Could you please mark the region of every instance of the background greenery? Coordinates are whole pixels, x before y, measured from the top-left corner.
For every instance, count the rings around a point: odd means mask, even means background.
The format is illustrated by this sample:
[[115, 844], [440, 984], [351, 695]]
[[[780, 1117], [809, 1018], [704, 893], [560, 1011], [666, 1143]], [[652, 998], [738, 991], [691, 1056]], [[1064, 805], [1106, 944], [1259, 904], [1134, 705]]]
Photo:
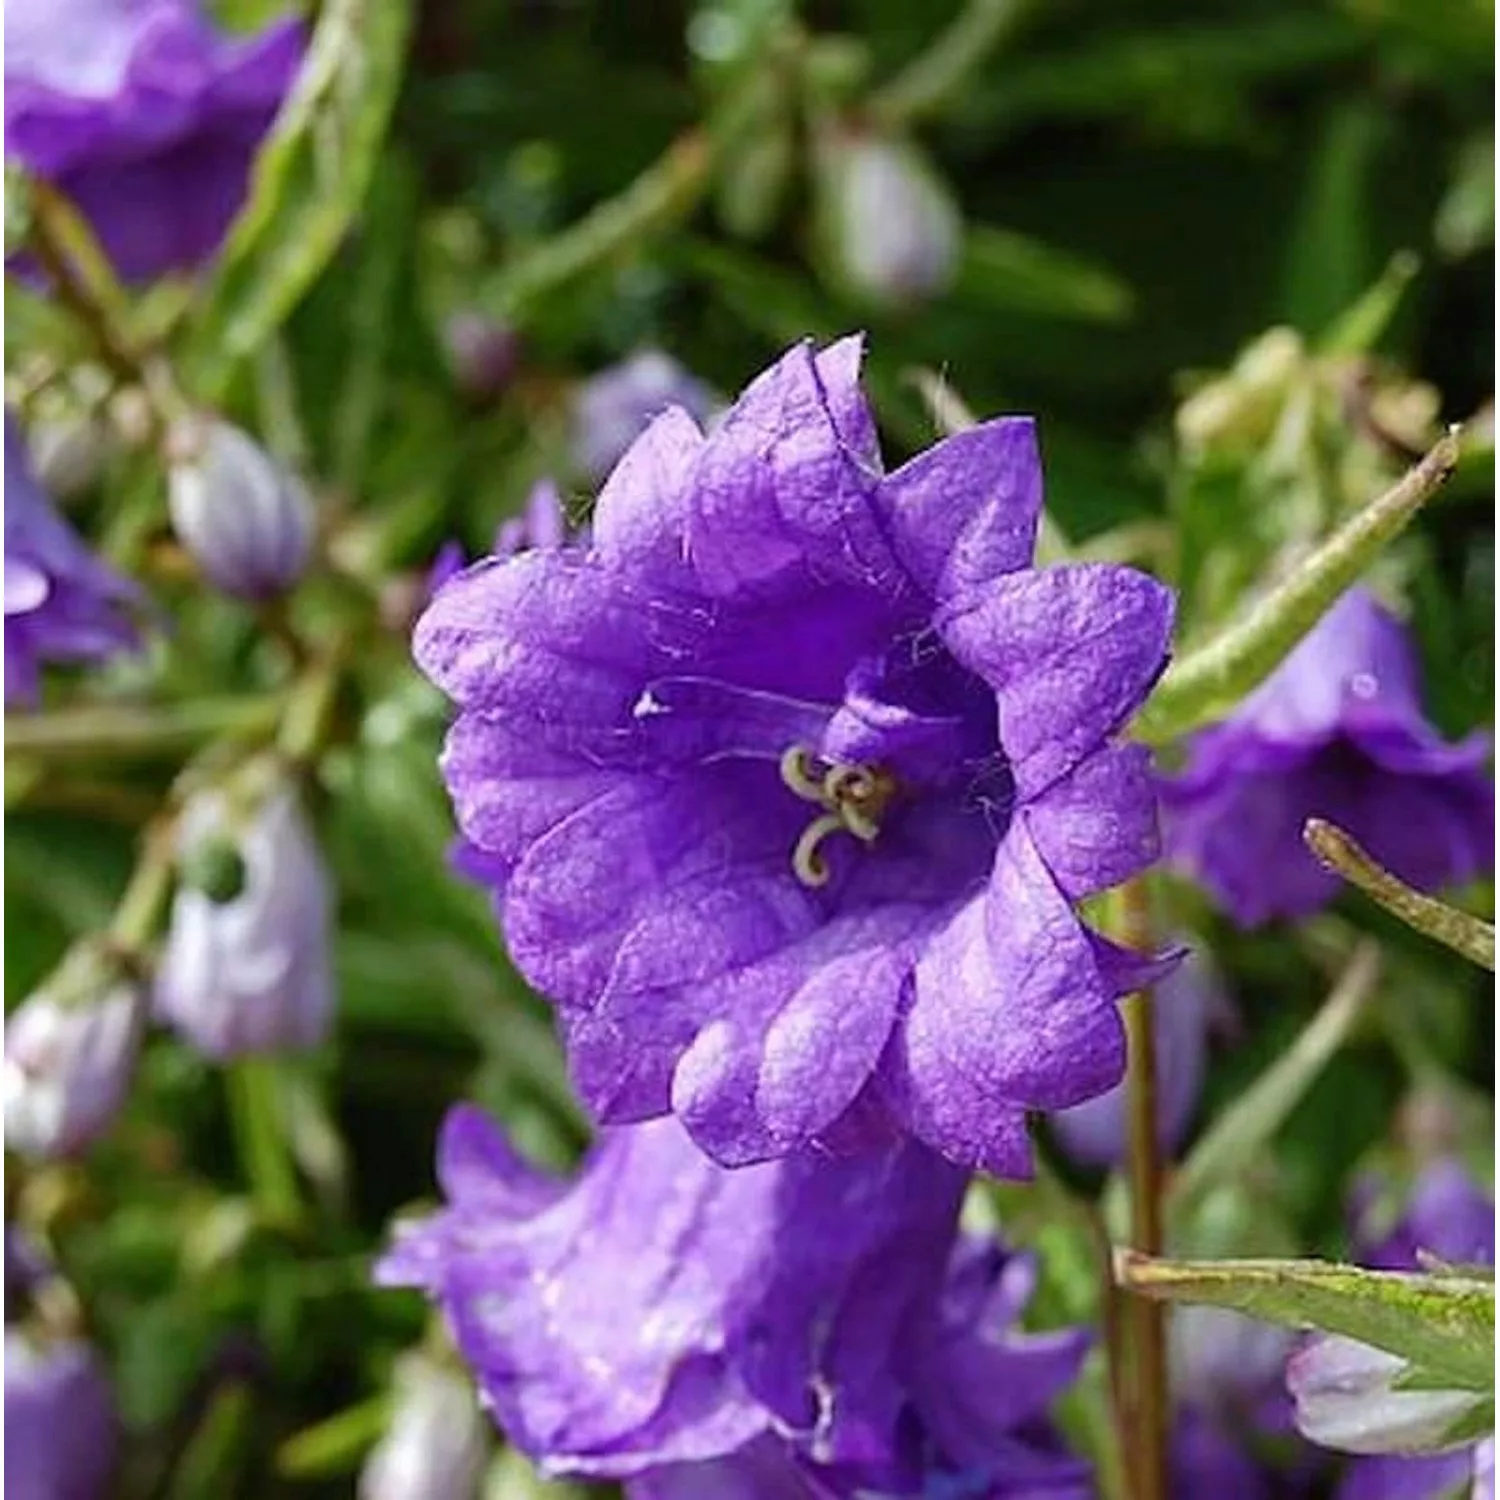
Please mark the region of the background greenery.
[[[567, 461], [568, 394], [578, 378], [652, 343], [728, 394], [795, 338], [869, 328], [871, 382], [892, 464], [937, 430], [910, 372], [939, 370], [974, 412], [1035, 411], [1041, 422], [1050, 508], [1075, 541], [1168, 515], [1206, 552], [1268, 563], [1262, 508], [1292, 502], [1244, 457], [1194, 471], [1173, 432], [1192, 372], [1223, 372], [1267, 328], [1286, 324], [1316, 345], [1407, 250], [1419, 259], [1372, 351], [1382, 382], [1430, 382], [1448, 420], [1469, 419], [1493, 393], [1493, 11], [1479, 0], [1136, 0], [967, 6], [962, 14], [995, 30], [991, 48], [904, 122], [960, 203], [969, 232], [955, 285], [924, 304], [872, 309], [849, 297], [820, 247], [807, 132], [830, 113], [891, 123], [901, 81], [961, 9], [901, 0], [840, 4], [427, 0], [404, 35], [400, 0], [331, 0], [340, 84], [313, 109], [336, 133], [332, 164], [285, 137], [256, 206], [204, 298], [157, 294], [132, 315], [166, 334], [190, 390], [221, 402], [317, 480], [331, 565], [294, 601], [289, 626], [309, 641], [351, 629], [360, 643], [318, 774], [318, 813], [340, 892], [337, 1037], [280, 1080], [306, 1201], [291, 1223], [259, 1213], [219, 1074], [167, 1037], [153, 1038], [126, 1122], [81, 1163], [7, 1175], [10, 1208], [46, 1230], [112, 1358], [132, 1435], [131, 1494], [347, 1494], [394, 1355], [423, 1334], [417, 1300], [368, 1289], [368, 1259], [393, 1211], [430, 1193], [433, 1134], [448, 1103], [467, 1095], [489, 1103], [540, 1154], [563, 1163], [584, 1139], [540, 1006], [506, 966], [483, 898], [446, 873], [450, 819], [434, 768], [443, 708], [406, 665], [404, 626], [426, 560], [451, 535], [480, 547], [540, 474], [557, 473], [578, 516], [588, 487]], [[1483, 1153], [1493, 1081], [1492, 1019], [1484, 979], [1354, 900], [1298, 933], [1243, 937], [1178, 893], [1230, 978], [1245, 1026], [1215, 1067], [1203, 1115], [1234, 1099], [1307, 1022], [1354, 925], [1377, 933], [1389, 951], [1381, 1003], [1220, 1201], [1214, 1251], [1340, 1250], [1342, 1196], [1355, 1163], [1393, 1145], [1399, 1106], [1418, 1082], [1460, 1111], [1465, 1147]], [[8, 759], [7, 1004], [20, 999], [74, 939], [106, 921], [132, 862], [133, 838], [181, 763], [169, 726], [176, 705], [278, 691], [289, 670], [258, 618], [185, 580], [166, 538], [159, 465], [140, 453], [118, 459], [76, 513], [115, 556], [148, 576], [173, 626], [146, 661], [52, 698], [145, 713], [153, 731], [56, 756]], [[1451, 734], [1493, 721], [1493, 461], [1479, 440], [1452, 490], [1423, 520], [1401, 568], [1426, 658], [1432, 714]], [[477, 401], [456, 383], [442, 340], [447, 317], [473, 309], [506, 320], [522, 337], [521, 367], [500, 395]], [[7, 358], [82, 359], [79, 334], [10, 287]], [[1052, 1258], [1059, 1308], [1077, 1305], [1087, 1275], [1064, 1250]], [[1341, 454], [1362, 439], [1326, 401], [1321, 439]], [[277, 9], [243, 0], [220, 8], [238, 24]], [[1206, 618], [1230, 601], [1194, 596]], [[381, 101], [399, 87], [387, 135]]]

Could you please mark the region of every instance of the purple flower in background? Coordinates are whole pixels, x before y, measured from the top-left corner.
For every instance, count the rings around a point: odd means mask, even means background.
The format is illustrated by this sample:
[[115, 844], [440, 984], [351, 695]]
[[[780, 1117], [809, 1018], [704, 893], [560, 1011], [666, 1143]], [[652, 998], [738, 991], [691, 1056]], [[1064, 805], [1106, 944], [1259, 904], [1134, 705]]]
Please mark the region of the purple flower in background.
[[664, 352], [646, 348], [583, 382], [574, 393], [571, 417], [571, 450], [575, 464], [597, 483], [604, 479], [653, 419], [669, 407], [681, 407], [700, 423], [708, 421], [721, 405], [715, 393]]
[[8, 0], [5, 9], [5, 117], [7, 154], [72, 199], [87, 217], [121, 278], [145, 282], [169, 271], [194, 268], [213, 255], [245, 196], [251, 160], [299, 66], [303, 48], [302, 26], [294, 19], [281, 20], [250, 39], [221, 36], [191, 0]]
[[170, 926], [155, 979], [155, 1012], [205, 1055], [220, 1060], [244, 1054], [311, 1048], [323, 1040], [331, 1021], [333, 993], [330, 947], [330, 887], [321, 854], [292, 789], [283, 785], [271, 790], [250, 814], [236, 808], [231, 795], [216, 789], [199, 793], [185, 807], [179, 831], [184, 873], [173, 903]]
[[898, 1125], [957, 1162], [1015, 1176], [1031, 1170], [1025, 1111], [1068, 1107], [1112, 1087], [1124, 1073], [1124, 1038], [1115, 1000], [1161, 968], [1109, 944], [1081, 924], [1072, 903], [1134, 874], [1158, 852], [1148, 752], [1115, 740], [1164, 667], [1173, 614], [1169, 591], [1135, 570], [1111, 565], [1031, 566], [1042, 479], [1032, 422], [1002, 418], [948, 438], [891, 475], [881, 472], [874, 422], [857, 386], [861, 344], [850, 338], [817, 355], [800, 345], [755, 381], [706, 439], [680, 408], [662, 413], [614, 471], [594, 510], [592, 544], [483, 562], [448, 582], [418, 623], [414, 648], [420, 665], [460, 706], [442, 761], [462, 832], [494, 880], [511, 953], [529, 980], [559, 1006], [576, 1082], [599, 1118], [615, 1124], [675, 1111], [701, 1146], [728, 1166], [763, 1160], [833, 1136], [870, 1140]]
[[114, 1463], [117, 1430], [114, 1402], [107, 1379], [94, 1350], [80, 1340], [41, 1343], [16, 1328], [7, 1327], [5, 1341], [5, 1429], [4, 1462], [5, 1492], [13, 1500], [105, 1500]]
[[437, 1302], [499, 1425], [547, 1473], [633, 1479], [634, 1496], [918, 1494], [940, 1474], [969, 1480], [968, 1495], [1088, 1493], [1079, 1466], [1060, 1449], [1044, 1415], [1050, 1400], [1075, 1377], [1086, 1339], [1074, 1331], [1028, 1336], [1014, 1327], [1035, 1277], [1031, 1261], [955, 1238], [965, 1175], [911, 1141], [852, 1158], [803, 1156], [729, 1172], [702, 1155], [673, 1119], [607, 1131], [571, 1186], [525, 1165], [481, 1112], [463, 1105], [451, 1113], [440, 1144], [439, 1171], [448, 1206], [426, 1221], [403, 1227], [376, 1274], [386, 1284], [419, 1285]]
[[1412, 1270], [1420, 1268], [1419, 1250], [1455, 1265], [1495, 1263], [1495, 1207], [1492, 1195], [1481, 1187], [1457, 1158], [1443, 1157], [1425, 1164], [1412, 1184], [1404, 1207], [1395, 1219], [1383, 1212], [1387, 1201], [1381, 1180], [1367, 1176], [1355, 1185], [1353, 1237], [1359, 1262], [1377, 1269]]
[[136, 588], [93, 556], [36, 481], [17, 422], [8, 410], [5, 417], [4, 595], [5, 617], [5, 704], [34, 704], [39, 691], [40, 666], [45, 661], [96, 661], [132, 646], [137, 638], [126, 608], [138, 599]]
[[[1205, 958], [1193, 953], [1156, 987], [1153, 1009], [1157, 1070], [1157, 1134], [1162, 1150], [1172, 1154], [1183, 1144], [1201, 1092], [1206, 1067], [1208, 1035], [1215, 1017], [1223, 1014], [1228, 1005]], [[1091, 1166], [1118, 1166], [1124, 1163], [1128, 1148], [1128, 1119], [1126, 1089], [1123, 1081], [1105, 1094], [1051, 1116], [1051, 1126], [1066, 1153], [1076, 1161]]]
[[1484, 769], [1489, 747], [1482, 734], [1449, 745], [1422, 716], [1416, 656], [1403, 626], [1362, 587], [1345, 594], [1269, 679], [1225, 720], [1193, 738], [1183, 772], [1162, 785], [1168, 855], [1197, 875], [1241, 926], [1310, 914], [1333, 898], [1341, 884], [1302, 845], [1302, 826], [1313, 815], [1346, 829], [1381, 863], [1418, 889], [1433, 890], [1492, 868], [1494, 842], [1494, 790]]
[[[1425, 1165], [1412, 1185], [1404, 1208], [1394, 1222], [1385, 1212], [1385, 1184], [1369, 1175], [1355, 1185], [1353, 1246], [1360, 1262], [1385, 1270], [1416, 1270], [1419, 1249], [1453, 1265], [1495, 1263], [1495, 1210], [1492, 1198], [1455, 1158], [1440, 1158]], [[1335, 1500], [1447, 1500], [1473, 1478], [1476, 1500], [1484, 1493], [1483, 1484], [1493, 1485], [1493, 1440], [1453, 1451], [1412, 1456], [1382, 1453], [1355, 1459], [1348, 1465]], [[1398, 1414], [1411, 1410], [1412, 1396], [1439, 1401], [1438, 1420], [1467, 1398], [1444, 1392], [1397, 1393], [1387, 1404], [1399, 1403]], [[1352, 1405], [1356, 1420], [1369, 1421], [1377, 1399], [1368, 1395]], [[1388, 1363], [1393, 1357], [1356, 1344], [1365, 1364], [1380, 1372], [1376, 1360]], [[1336, 1354], [1346, 1341], [1334, 1341]], [[1416, 1420], [1429, 1414], [1418, 1408]], [[1298, 1357], [1308, 1363], [1307, 1351]]]
[[0, 1090], [3, 1094], [5, 1145], [24, 1156], [47, 1159], [69, 1155], [83, 1148], [110, 1127], [127, 1097], [140, 1048], [145, 1008], [139, 984], [91, 946], [75, 949], [41, 988], [26, 999], [6, 1020]]
[[465, 397], [476, 404], [493, 401], [504, 392], [516, 374], [521, 359], [521, 340], [513, 329], [479, 310], [461, 310], [450, 316], [442, 326], [442, 341], [455, 382]]

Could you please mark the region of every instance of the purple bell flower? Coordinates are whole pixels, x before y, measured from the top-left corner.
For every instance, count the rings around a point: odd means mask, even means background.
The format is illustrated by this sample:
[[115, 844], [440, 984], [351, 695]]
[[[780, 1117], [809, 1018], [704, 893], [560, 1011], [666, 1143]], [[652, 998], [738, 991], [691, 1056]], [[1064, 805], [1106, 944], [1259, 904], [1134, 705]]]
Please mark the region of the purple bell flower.
[[5, 417], [4, 595], [5, 617], [5, 699], [7, 706], [35, 703], [40, 688], [40, 665], [45, 661], [97, 661], [131, 647], [137, 636], [126, 609], [140, 597], [133, 585], [95, 558], [56, 509], [35, 478], [19, 428], [9, 410]]
[[1418, 889], [1435, 890], [1493, 867], [1495, 792], [1484, 769], [1489, 743], [1478, 733], [1458, 744], [1447, 744], [1421, 714], [1417, 660], [1405, 629], [1366, 589], [1356, 587], [1338, 602], [1270, 677], [1225, 720], [1192, 738], [1184, 771], [1163, 783], [1167, 854], [1199, 878], [1240, 925], [1250, 927], [1277, 917], [1304, 917], [1332, 900], [1342, 884], [1303, 846], [1302, 829], [1309, 816], [1323, 817], [1348, 831], [1382, 864]]
[[729, 1166], [759, 1161], [856, 1128], [867, 1141], [900, 1127], [959, 1163], [1017, 1177], [1031, 1170], [1025, 1111], [1063, 1109], [1109, 1089], [1122, 1077], [1126, 1050], [1116, 1000], [1162, 968], [1106, 942], [1079, 921], [1073, 902], [1133, 875], [1158, 853], [1149, 752], [1116, 739], [1165, 666], [1173, 612], [1170, 592], [1146, 575], [1115, 565], [1031, 566], [1042, 484], [1034, 428], [1027, 419], [989, 421], [938, 444], [891, 475], [881, 471], [873, 418], [858, 388], [861, 342], [850, 338], [819, 354], [799, 345], [753, 383], [706, 439], [681, 408], [663, 412], [611, 474], [594, 510], [592, 544], [482, 563], [448, 582], [416, 626], [415, 657], [460, 708], [442, 760], [461, 831], [495, 885], [511, 953], [528, 980], [558, 1005], [578, 1088], [601, 1120], [615, 1124], [675, 1112], [702, 1148]]
[[[1214, 1019], [1225, 1012], [1227, 1004], [1205, 959], [1193, 953], [1155, 989], [1153, 1010], [1157, 1071], [1157, 1137], [1163, 1152], [1174, 1154], [1185, 1140], [1202, 1088], [1206, 1068], [1208, 1036]], [[1127, 1090], [1123, 1082], [1104, 1094], [1051, 1116], [1051, 1127], [1066, 1153], [1077, 1162], [1096, 1167], [1118, 1167], [1126, 1161], [1129, 1135]]]
[[101, 1364], [90, 1346], [79, 1340], [39, 1342], [17, 1328], [7, 1327], [5, 1339], [5, 1428], [4, 1461], [5, 1491], [14, 1500], [105, 1500], [114, 1463], [117, 1432], [114, 1399]]
[[670, 407], [681, 407], [700, 423], [710, 420], [721, 404], [713, 391], [661, 350], [647, 348], [585, 380], [574, 393], [571, 418], [571, 450], [575, 464], [597, 483], [603, 480], [654, 418]]
[[1087, 1342], [1081, 1331], [1028, 1335], [1014, 1327], [1035, 1280], [1031, 1261], [955, 1237], [966, 1176], [912, 1141], [854, 1157], [802, 1156], [728, 1172], [701, 1154], [673, 1119], [607, 1131], [571, 1186], [543, 1175], [520, 1160], [482, 1112], [460, 1105], [445, 1123], [437, 1167], [448, 1205], [428, 1220], [403, 1226], [376, 1274], [384, 1284], [421, 1286], [440, 1308], [500, 1427], [544, 1472], [630, 1480], [633, 1496], [935, 1494], [941, 1476], [968, 1476], [973, 1496], [1039, 1492], [1087, 1495], [1082, 1469], [1058, 1447], [1044, 1416], [1050, 1400], [1074, 1378]]
[[214, 254], [245, 197], [251, 160], [300, 64], [303, 29], [295, 19], [280, 20], [251, 39], [220, 36], [193, 0], [9, 0], [5, 8], [5, 120], [7, 155], [66, 194], [86, 216], [122, 280], [146, 282], [170, 271], [193, 269]]
[[5, 1145], [24, 1156], [42, 1159], [71, 1155], [85, 1147], [110, 1127], [127, 1098], [143, 1036], [145, 1006], [140, 984], [91, 946], [74, 949], [49, 980], [6, 1019], [0, 1089], [3, 1093]]
[[235, 1056], [311, 1048], [323, 1041], [331, 1022], [333, 994], [330, 947], [331, 889], [322, 856], [290, 786], [273, 787], [248, 816], [218, 789], [198, 793], [185, 807], [179, 837], [187, 877], [179, 885], [155, 983], [155, 1013], [205, 1055], [221, 1061]]
[[[1381, 1270], [1418, 1270], [1418, 1250], [1455, 1265], [1495, 1263], [1495, 1201], [1456, 1159], [1443, 1157], [1424, 1165], [1412, 1186], [1404, 1209], [1394, 1222], [1382, 1215], [1383, 1183], [1368, 1175], [1355, 1185], [1353, 1246], [1360, 1262]], [[1486, 1483], [1493, 1489], [1493, 1444], [1492, 1440], [1454, 1451], [1410, 1456], [1384, 1453], [1357, 1458], [1348, 1465], [1335, 1500], [1447, 1500], [1473, 1478], [1473, 1495], [1479, 1500]], [[1355, 1414], [1368, 1419], [1372, 1397], [1356, 1407]], [[1452, 1401], [1451, 1393], [1419, 1393]], [[1372, 1354], [1387, 1361], [1393, 1357], [1367, 1350], [1365, 1360]]]

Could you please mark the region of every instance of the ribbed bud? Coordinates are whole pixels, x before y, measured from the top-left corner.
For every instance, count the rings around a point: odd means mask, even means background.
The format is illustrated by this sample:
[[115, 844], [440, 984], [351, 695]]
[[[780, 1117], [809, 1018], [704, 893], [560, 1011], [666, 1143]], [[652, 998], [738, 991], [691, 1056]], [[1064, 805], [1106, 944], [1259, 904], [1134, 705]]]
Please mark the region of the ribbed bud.
[[475, 1500], [488, 1455], [487, 1420], [481, 1412], [474, 1389], [464, 1374], [414, 1350], [401, 1358], [395, 1370], [395, 1408], [389, 1427], [366, 1461], [359, 1483], [359, 1500]]
[[186, 804], [179, 827], [179, 884], [155, 985], [154, 1011], [199, 1050], [214, 1059], [313, 1047], [326, 1035], [332, 1008], [329, 883], [322, 857], [290, 784], [279, 782], [268, 788], [201, 791]]
[[214, 418], [194, 418], [178, 424], [170, 435], [169, 508], [175, 535], [211, 583], [226, 594], [261, 602], [287, 590], [301, 577], [308, 560], [314, 529], [313, 505], [305, 486], [241, 429]]
[[1474, 1440], [1465, 1427], [1486, 1400], [1483, 1392], [1400, 1386], [1411, 1366], [1398, 1356], [1347, 1337], [1315, 1333], [1291, 1358], [1287, 1367], [1287, 1386], [1295, 1404], [1295, 1423], [1306, 1439], [1321, 1446], [1355, 1454], [1414, 1454], [1438, 1451]]
[[140, 1047], [144, 1016], [143, 989], [116, 959], [93, 944], [75, 947], [45, 984], [22, 1003], [6, 1022], [3, 1073], [5, 1139], [7, 1147], [26, 1156], [43, 1159], [72, 1154], [109, 1128], [126, 1098]]
[[962, 220], [952, 196], [915, 145], [906, 140], [839, 127], [822, 140], [818, 154], [821, 221], [826, 248], [835, 274], [854, 295], [880, 306], [899, 307], [931, 298], [945, 291], [955, 275], [962, 237]]

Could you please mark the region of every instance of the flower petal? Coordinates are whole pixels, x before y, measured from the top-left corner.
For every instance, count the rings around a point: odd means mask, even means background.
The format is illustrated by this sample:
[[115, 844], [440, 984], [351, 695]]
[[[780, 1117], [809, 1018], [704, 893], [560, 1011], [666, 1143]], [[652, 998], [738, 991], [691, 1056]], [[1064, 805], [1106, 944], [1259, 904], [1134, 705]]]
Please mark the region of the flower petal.
[[1024, 814], [1016, 819], [997, 853], [992, 883], [929, 941], [916, 966], [913, 998], [887, 1054], [885, 1075], [894, 1105], [918, 1135], [949, 1155], [988, 1170], [1013, 1174], [1029, 1160], [1020, 1111], [1073, 1105], [1116, 1084], [1124, 1072], [1124, 1029], [1096, 961], [1092, 944], [1035, 846]]
[[882, 482], [876, 500], [897, 558], [929, 598], [960, 600], [998, 576], [1025, 567], [1031, 560], [1042, 503], [1042, 475], [1034, 422], [1028, 418], [1000, 418], [960, 432], [924, 451]]
[[998, 701], [1001, 740], [1023, 798], [1035, 797], [1076, 766], [1117, 732], [1141, 703], [1167, 663], [1174, 599], [1166, 586], [1132, 569], [1106, 564], [1079, 564], [1006, 575], [996, 580], [978, 602], [959, 606], [938, 623], [953, 654], [994, 688]]

